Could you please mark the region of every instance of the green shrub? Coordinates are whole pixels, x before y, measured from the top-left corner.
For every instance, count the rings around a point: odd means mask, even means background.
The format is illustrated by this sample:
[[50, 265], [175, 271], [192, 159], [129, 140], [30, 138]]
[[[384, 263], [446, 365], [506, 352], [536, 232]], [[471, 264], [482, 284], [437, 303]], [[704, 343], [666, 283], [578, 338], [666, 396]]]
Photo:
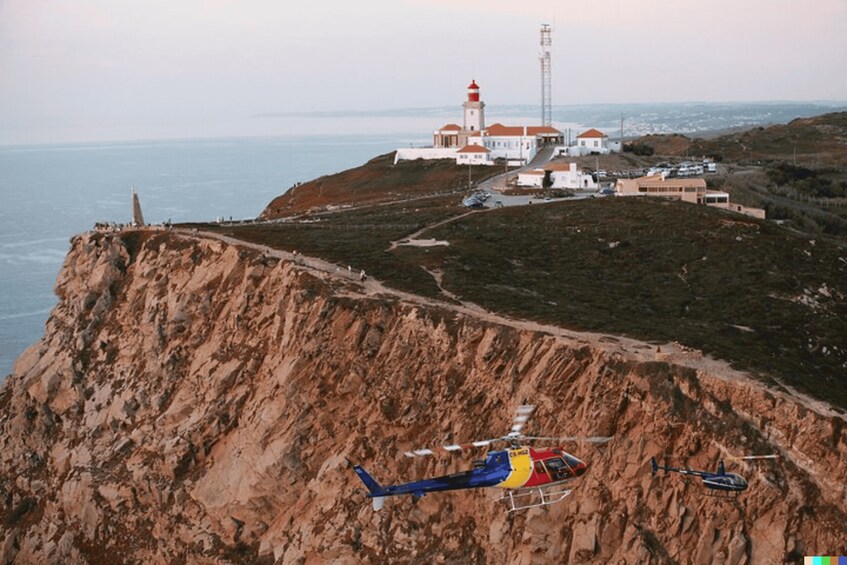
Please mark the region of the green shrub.
[[640, 156], [652, 156], [655, 151], [653, 147], [647, 144], [638, 142], [625, 143], [623, 147], [624, 152], [628, 152], [633, 153]]

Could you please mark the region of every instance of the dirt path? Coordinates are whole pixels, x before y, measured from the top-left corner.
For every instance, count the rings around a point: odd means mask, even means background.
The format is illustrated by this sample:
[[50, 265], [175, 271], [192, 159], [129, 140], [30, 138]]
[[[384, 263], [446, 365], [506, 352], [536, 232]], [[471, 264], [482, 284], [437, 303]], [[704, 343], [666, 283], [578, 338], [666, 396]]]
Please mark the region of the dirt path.
[[789, 392], [779, 391], [751, 378], [747, 373], [734, 369], [727, 363], [675, 342], [656, 344], [621, 336], [600, 333], [575, 331], [553, 325], [512, 318], [491, 312], [478, 305], [467, 302], [455, 303], [431, 299], [392, 288], [371, 277], [360, 281], [360, 271], [354, 267], [340, 266], [322, 259], [270, 248], [212, 232], [175, 228], [170, 232], [194, 239], [212, 239], [236, 246], [253, 249], [271, 257], [290, 262], [298, 268], [308, 269], [325, 280], [340, 279], [348, 283], [340, 295], [355, 298], [391, 297], [407, 303], [425, 307], [450, 310], [456, 313], [519, 330], [543, 333], [563, 339], [578, 345], [587, 345], [595, 349], [604, 351], [611, 357], [618, 356], [626, 360], [640, 362], [660, 361], [694, 369], [715, 378], [743, 382], [751, 386], [769, 390], [770, 394], [785, 395], [816, 413], [841, 419], [847, 422], [847, 416], [835, 411], [827, 404], [785, 386]]
[[421, 235], [427, 231], [458, 220], [473, 214], [486, 211], [484, 210], [472, 210], [456, 216], [455, 216], [430, 224], [419, 230], [398, 240], [392, 242], [387, 251], [391, 251], [395, 249], [404, 242], [411, 240], [419, 239]]

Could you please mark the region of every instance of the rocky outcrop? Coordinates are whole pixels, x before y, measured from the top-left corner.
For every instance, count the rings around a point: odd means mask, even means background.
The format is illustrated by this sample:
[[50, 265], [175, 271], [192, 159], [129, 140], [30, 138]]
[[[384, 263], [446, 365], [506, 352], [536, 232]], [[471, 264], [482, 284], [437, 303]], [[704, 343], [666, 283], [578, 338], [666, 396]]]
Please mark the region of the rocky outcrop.
[[[847, 434], [842, 416], [782, 390], [768, 388], [716, 362], [680, 364], [645, 343], [637, 355], [614, 339], [575, 339], [511, 320], [477, 316], [457, 307], [421, 302], [249, 248], [185, 234], [141, 230], [76, 237], [56, 285], [59, 300], [41, 341], [22, 355], [0, 393], [0, 498], [3, 502], [0, 547], [3, 562], [80, 563], [118, 560], [143, 563], [276, 562], [460, 562], [769, 563], [799, 560], [803, 555], [847, 553]], [[466, 468], [462, 459], [408, 460], [401, 453], [410, 448], [491, 436], [505, 431], [515, 407], [526, 400], [538, 405], [531, 430], [556, 435], [614, 435], [613, 441], [600, 448], [573, 445], [573, 452], [591, 465], [565, 502], [549, 507], [508, 514], [494, 491], [459, 492], [390, 500], [380, 513], [373, 512], [350, 465], [361, 462], [386, 484]], [[711, 498], [698, 485], [679, 476], [650, 477], [650, 456], [696, 467], [713, 467], [721, 456], [750, 480], [750, 489], [738, 498]], [[744, 463], [728, 460], [729, 454], [780, 453], [779, 461]]]

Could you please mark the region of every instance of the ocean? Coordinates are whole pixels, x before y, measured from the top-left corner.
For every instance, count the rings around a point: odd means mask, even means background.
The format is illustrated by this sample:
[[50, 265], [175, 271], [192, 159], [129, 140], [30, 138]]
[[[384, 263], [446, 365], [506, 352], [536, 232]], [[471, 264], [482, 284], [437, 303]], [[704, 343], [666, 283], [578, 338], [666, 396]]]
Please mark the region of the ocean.
[[15, 359], [42, 336], [49, 313], [57, 301], [52, 289], [74, 234], [90, 230], [97, 221], [127, 222], [131, 221], [131, 186], [137, 190], [147, 223], [213, 220], [218, 217], [254, 218], [270, 201], [296, 183], [353, 167], [398, 147], [427, 143], [426, 130], [415, 129], [406, 134], [399, 132], [358, 135], [305, 135], [266, 137], [102, 143], [88, 143], [0, 147], [0, 382], [10, 373]]

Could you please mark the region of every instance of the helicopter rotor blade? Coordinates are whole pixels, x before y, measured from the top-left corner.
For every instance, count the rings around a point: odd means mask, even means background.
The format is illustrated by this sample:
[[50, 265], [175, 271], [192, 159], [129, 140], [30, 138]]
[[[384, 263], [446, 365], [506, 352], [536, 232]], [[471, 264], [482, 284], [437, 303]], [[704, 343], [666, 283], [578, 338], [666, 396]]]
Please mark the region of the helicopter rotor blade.
[[770, 454], [769, 455], [747, 456], [736, 457], [734, 458], [744, 460], [767, 459], [778, 459], [780, 455], [774, 454]]
[[590, 436], [586, 437], [578, 436], [551, 437], [541, 436], [521, 436], [521, 439], [525, 440], [544, 441], [558, 441], [567, 442], [584, 443], [603, 444], [612, 440], [614, 436]]
[[402, 452], [408, 458], [433, 456], [442, 451], [451, 454], [455, 452], [487, 447], [497, 442], [520, 443], [524, 441], [543, 441], [603, 444], [612, 440], [612, 436], [593, 436], [589, 437], [573, 436], [559, 437], [537, 436], [527, 436], [520, 433], [536, 409], [535, 405], [525, 404], [517, 407], [510, 431], [504, 436], [458, 444], [445, 445], [435, 448], [425, 448]]
[[520, 405], [517, 409], [511, 429], [511, 433], [519, 433], [523, 428], [535, 410], [535, 405]]
[[440, 451], [444, 451], [448, 453], [485, 447], [490, 445], [494, 442], [499, 440], [501, 438], [492, 438], [494, 439], [479, 440], [463, 444], [458, 444], [444, 445], [434, 449], [425, 448], [404, 452], [404, 456], [411, 458], [433, 456]]

